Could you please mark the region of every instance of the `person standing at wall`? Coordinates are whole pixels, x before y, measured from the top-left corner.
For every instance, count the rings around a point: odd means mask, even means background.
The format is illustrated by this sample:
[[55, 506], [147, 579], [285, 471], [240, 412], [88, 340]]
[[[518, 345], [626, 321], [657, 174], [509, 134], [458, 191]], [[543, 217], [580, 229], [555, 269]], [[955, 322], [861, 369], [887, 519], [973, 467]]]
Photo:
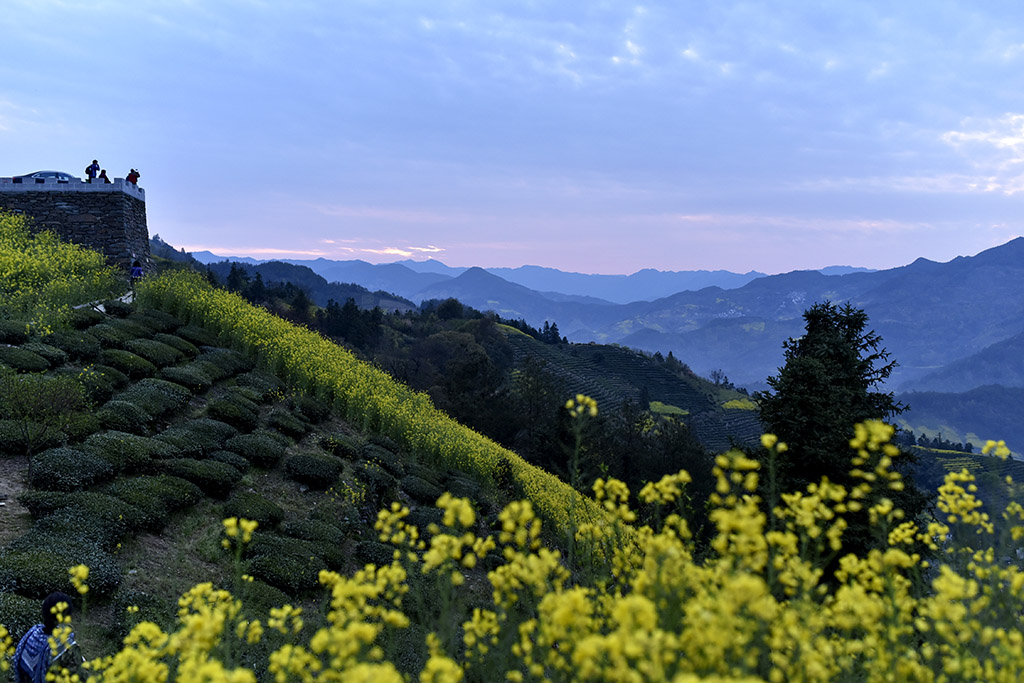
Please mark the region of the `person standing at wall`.
[[87, 182], [91, 182], [96, 179], [97, 175], [101, 170], [97, 160], [95, 158], [90, 165], [86, 167], [85, 172], [88, 178]]
[[105, 169], [102, 169], [99, 174], [98, 179], [102, 180], [105, 184], [109, 184], [112, 182], [109, 178]]
[[126, 177], [126, 181], [136, 186], [141, 175], [136, 169], [132, 168], [129, 173]]

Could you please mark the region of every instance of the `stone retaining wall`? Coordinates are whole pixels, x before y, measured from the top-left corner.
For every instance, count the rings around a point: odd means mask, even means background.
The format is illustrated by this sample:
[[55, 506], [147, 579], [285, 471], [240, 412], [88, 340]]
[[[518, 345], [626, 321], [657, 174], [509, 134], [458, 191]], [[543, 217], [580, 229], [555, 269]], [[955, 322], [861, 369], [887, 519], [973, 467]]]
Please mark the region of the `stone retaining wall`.
[[0, 209], [32, 217], [32, 228], [38, 230], [50, 230], [70, 241], [103, 252], [113, 264], [126, 269], [130, 267], [133, 260], [138, 259], [147, 271], [151, 269], [151, 263], [144, 191], [120, 179], [110, 184], [76, 182], [16, 183], [10, 178], [0, 178]]

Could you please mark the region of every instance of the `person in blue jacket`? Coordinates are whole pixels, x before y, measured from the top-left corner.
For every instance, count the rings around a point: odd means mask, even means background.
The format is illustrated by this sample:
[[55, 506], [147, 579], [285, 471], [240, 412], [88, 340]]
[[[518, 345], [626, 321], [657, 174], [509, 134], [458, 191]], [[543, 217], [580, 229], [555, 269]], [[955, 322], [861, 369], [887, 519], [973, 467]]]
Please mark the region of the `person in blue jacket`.
[[[57, 637], [55, 653], [50, 646], [50, 640], [60, 622], [59, 615], [70, 615], [72, 608], [72, 598], [66, 594], [61, 592], [54, 592], [47, 596], [42, 603], [42, 623], [34, 625], [19, 641], [14, 655], [15, 683], [45, 683], [48, 670], [56, 665], [73, 670], [79, 668], [83, 660], [72, 632]], [[63, 609], [58, 608], [63, 602]]]

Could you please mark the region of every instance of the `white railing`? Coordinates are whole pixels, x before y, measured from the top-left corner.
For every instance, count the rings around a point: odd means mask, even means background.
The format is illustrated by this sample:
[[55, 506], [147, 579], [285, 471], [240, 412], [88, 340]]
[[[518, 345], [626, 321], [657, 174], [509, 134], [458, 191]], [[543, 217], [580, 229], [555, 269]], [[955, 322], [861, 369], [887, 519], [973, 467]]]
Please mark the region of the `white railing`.
[[145, 202], [145, 190], [137, 185], [129, 182], [122, 178], [114, 178], [109, 184], [101, 181], [85, 182], [79, 179], [68, 181], [59, 181], [55, 178], [47, 178], [43, 179], [0, 177], [0, 192], [22, 192], [45, 191], [74, 192], [124, 192]]

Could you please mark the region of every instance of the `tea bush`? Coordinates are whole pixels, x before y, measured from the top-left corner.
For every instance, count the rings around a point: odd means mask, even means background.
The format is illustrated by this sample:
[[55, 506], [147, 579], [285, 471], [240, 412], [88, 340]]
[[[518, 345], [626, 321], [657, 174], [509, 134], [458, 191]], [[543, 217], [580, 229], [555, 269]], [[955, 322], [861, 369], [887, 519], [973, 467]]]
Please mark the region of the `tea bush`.
[[46, 343], [39, 341], [32, 341], [22, 344], [20, 348], [38, 355], [46, 360], [50, 368], [55, 368], [67, 362], [69, 358], [69, 354], [61, 349]]
[[184, 359], [184, 354], [172, 346], [153, 339], [133, 339], [126, 343], [125, 348], [150, 362], [158, 368], [176, 364]]
[[207, 459], [225, 463], [232, 466], [240, 472], [245, 472], [251, 467], [251, 463], [245, 457], [227, 450], [217, 450], [207, 455]]
[[338, 458], [324, 454], [307, 452], [289, 456], [284, 463], [285, 471], [290, 478], [298, 482], [306, 484], [314, 488], [325, 489], [335, 482], [341, 472], [343, 464]]
[[121, 349], [129, 341], [135, 338], [136, 336], [111, 324], [105, 317], [104, 321], [89, 328], [89, 332], [100, 344], [104, 348], [110, 348]]
[[88, 400], [94, 404], [104, 404], [113, 396], [115, 392], [129, 384], [129, 378], [122, 372], [109, 366], [97, 364], [89, 366], [75, 375], [85, 390]]
[[255, 466], [263, 468], [272, 468], [283, 456], [287, 448], [265, 431], [257, 431], [250, 434], [243, 434], [229, 439], [225, 445], [225, 449], [236, 453], [244, 457]]
[[283, 390], [284, 386], [276, 376], [258, 370], [254, 370], [239, 375], [235, 380], [238, 386], [246, 387], [254, 391], [258, 395], [256, 400], [262, 401], [272, 394]]
[[106, 316], [93, 308], [90, 307], [74, 308], [69, 317], [69, 321], [74, 329], [84, 330], [102, 322], [106, 320]]
[[276, 556], [290, 555], [299, 558], [306, 558], [315, 557], [323, 561], [331, 568], [336, 569], [343, 565], [348, 557], [341, 547], [322, 542], [296, 538], [270, 533], [257, 533], [250, 544], [244, 549], [244, 557], [253, 558], [265, 555]]
[[62, 426], [62, 430], [66, 438], [69, 443], [76, 443], [101, 430], [102, 425], [98, 416], [94, 411], [78, 411], [69, 415], [66, 421]]
[[62, 431], [51, 431], [45, 432], [41, 431], [41, 426], [28, 422], [27, 427], [42, 435], [30, 442], [26, 437], [24, 429], [26, 426], [26, 422], [6, 419], [0, 419], [0, 452], [9, 455], [24, 455], [32, 447], [35, 451], [39, 451], [59, 446], [67, 439]]
[[119, 478], [104, 488], [104, 492], [114, 496], [134, 506], [145, 514], [145, 527], [153, 532], [162, 528], [168, 520], [169, 513], [194, 505], [203, 495], [198, 486], [184, 479], [168, 475], [148, 475], [125, 478]]
[[97, 543], [88, 539], [80, 531], [79, 524], [66, 529], [43, 531], [35, 527], [9, 544], [0, 554], [0, 585], [9, 586], [9, 591], [38, 600], [55, 591], [61, 591], [71, 595], [78, 595], [69, 580], [68, 568], [82, 564], [88, 566], [90, 571], [89, 582], [90, 596], [106, 597], [116, 590], [121, 580], [121, 571], [112, 555], [101, 549]]
[[202, 460], [188, 459], [169, 459], [154, 462], [152, 466], [158, 472], [175, 476], [189, 481], [195, 484], [208, 496], [220, 499], [227, 498], [234, 484], [240, 480], [242, 475], [240, 471], [231, 465], [211, 459]]
[[173, 457], [178, 451], [174, 446], [151, 438], [118, 431], [109, 431], [93, 434], [81, 444], [80, 449], [104, 460], [112, 466], [116, 474], [126, 474], [138, 471], [148, 464], [151, 459]]
[[258, 426], [259, 422], [258, 411], [253, 409], [252, 402], [229, 394], [224, 397], [210, 400], [207, 405], [207, 412], [212, 417], [232, 425], [242, 432], [250, 432]]
[[413, 500], [422, 504], [432, 505], [440, 498], [442, 491], [438, 486], [427, 481], [415, 475], [410, 475], [400, 480], [400, 488]]
[[175, 334], [198, 347], [203, 346], [214, 346], [218, 345], [219, 341], [216, 334], [201, 326], [189, 324], [176, 330]]
[[49, 364], [47, 360], [41, 356], [33, 352], [20, 347], [8, 346], [0, 346], [0, 364], [4, 365], [20, 372], [41, 372], [49, 369]]
[[48, 343], [66, 352], [71, 359], [79, 361], [95, 359], [102, 350], [99, 341], [87, 331], [77, 330], [62, 331], [58, 330], [45, 338]]
[[168, 345], [174, 348], [188, 358], [192, 358], [198, 355], [199, 351], [198, 347], [177, 335], [165, 333], [156, 333], [153, 338], [154, 340]]
[[226, 442], [238, 434], [238, 430], [233, 426], [221, 421], [205, 418], [188, 421], [171, 427], [155, 437], [158, 440], [174, 446], [177, 453], [189, 456], [196, 456], [222, 449]]
[[310, 425], [297, 417], [287, 410], [275, 409], [267, 416], [266, 422], [267, 426], [277, 429], [282, 433], [290, 437], [298, 439], [303, 437], [310, 429]]
[[65, 447], [48, 449], [31, 457], [29, 471], [29, 484], [35, 488], [47, 491], [68, 492], [78, 490], [107, 479], [114, 474], [114, 467], [106, 460], [83, 450]]
[[156, 366], [149, 361], [128, 350], [107, 348], [101, 351], [99, 358], [102, 363], [115, 368], [133, 379], [152, 377], [157, 371]]
[[302, 557], [290, 555], [261, 555], [245, 561], [245, 572], [292, 596], [297, 596], [316, 588], [319, 574], [326, 566], [323, 560], [315, 556], [306, 556]]
[[0, 319], [0, 344], [7, 344], [18, 345], [23, 343], [29, 339], [29, 323], [25, 321]]
[[278, 525], [284, 519], [284, 512], [282, 508], [264, 496], [254, 492], [244, 491], [236, 491], [225, 504], [224, 509], [225, 516], [249, 519], [259, 522], [260, 528], [268, 530]]
[[107, 402], [97, 413], [100, 424], [106, 429], [141, 435], [145, 435], [152, 418], [143, 410], [134, 404], [127, 401], [114, 399]]
[[132, 313], [134, 309], [132, 305], [118, 299], [106, 299], [101, 304], [106, 314], [117, 319], [121, 319], [125, 318]]
[[214, 348], [210, 349], [203, 349], [201, 354], [197, 359], [213, 364], [227, 372], [227, 376], [233, 376], [253, 369], [254, 363], [248, 358], [237, 351], [225, 348]]
[[337, 548], [341, 548], [346, 538], [345, 533], [336, 525], [313, 519], [303, 520], [286, 521], [281, 526], [282, 533], [293, 538], [306, 540], [324, 544], [328, 544]]
[[162, 311], [154, 309], [147, 309], [140, 311], [134, 312], [128, 316], [130, 321], [140, 324], [157, 333], [166, 333], [174, 331], [182, 325], [181, 321], [175, 317]]
[[148, 378], [137, 382], [119, 395], [118, 399], [133, 403], [142, 409], [153, 418], [163, 417], [184, 407], [191, 398], [190, 392], [185, 388], [177, 384], [160, 379]]
[[323, 401], [304, 395], [295, 395], [290, 401], [291, 407], [300, 414], [308, 421], [313, 424], [318, 424], [324, 421], [331, 413], [331, 406]]
[[0, 583], [0, 613], [3, 625], [8, 629], [13, 642], [18, 642], [23, 635], [34, 625], [40, 622], [40, 601], [27, 598], [12, 592], [6, 592], [6, 588]]
[[189, 363], [184, 365], [164, 368], [159, 371], [159, 378], [179, 384], [197, 394], [207, 391], [215, 381], [201, 365], [196, 363]]

